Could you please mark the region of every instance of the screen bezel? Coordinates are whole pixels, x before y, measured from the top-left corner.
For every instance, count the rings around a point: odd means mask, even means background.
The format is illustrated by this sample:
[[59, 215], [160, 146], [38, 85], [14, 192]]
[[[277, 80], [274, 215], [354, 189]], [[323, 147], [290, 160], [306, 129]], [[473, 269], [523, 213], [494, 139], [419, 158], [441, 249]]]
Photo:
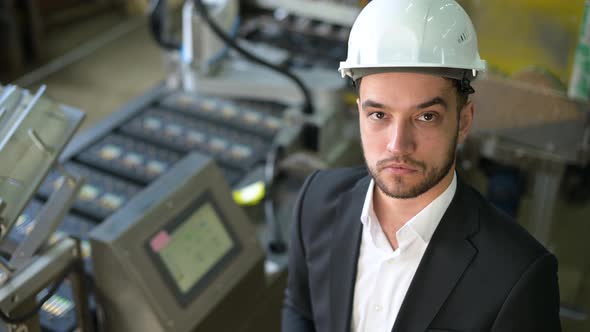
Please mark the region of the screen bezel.
[[[154, 264], [154, 266], [159, 272], [164, 282], [174, 295], [181, 307], [186, 308], [212, 281], [228, 264], [238, 253], [241, 247], [238, 239], [230, 228], [225, 216], [211, 193], [207, 190], [192, 202], [169, 222], [149, 235], [144, 243], [144, 248], [147, 252], [148, 256]], [[219, 260], [215, 263], [211, 269], [207, 272], [185, 293], [183, 293], [176, 281], [160, 256], [152, 250], [150, 242], [158, 233], [165, 229], [170, 235], [201, 207], [207, 203], [211, 204], [214, 212], [218, 215], [220, 223], [229, 236], [232, 241], [233, 245], [227, 253]]]

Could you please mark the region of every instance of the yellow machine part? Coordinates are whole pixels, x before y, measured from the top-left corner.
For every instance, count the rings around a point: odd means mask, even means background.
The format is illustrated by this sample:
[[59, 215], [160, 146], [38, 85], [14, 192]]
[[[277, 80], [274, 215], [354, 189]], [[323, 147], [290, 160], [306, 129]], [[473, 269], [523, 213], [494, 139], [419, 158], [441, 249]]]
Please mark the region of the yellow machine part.
[[557, 1], [553, 0], [495, 0], [491, 1], [473, 0], [458, 0], [472, 18], [478, 34], [480, 53], [483, 58], [488, 61], [490, 70], [510, 76], [531, 66], [542, 68], [559, 78], [562, 82], [568, 84], [570, 76], [574, 53], [577, 45], [584, 8], [584, 0]]
[[236, 203], [242, 206], [253, 206], [259, 204], [264, 198], [266, 193], [265, 186], [262, 181], [259, 181], [233, 191], [233, 198]]

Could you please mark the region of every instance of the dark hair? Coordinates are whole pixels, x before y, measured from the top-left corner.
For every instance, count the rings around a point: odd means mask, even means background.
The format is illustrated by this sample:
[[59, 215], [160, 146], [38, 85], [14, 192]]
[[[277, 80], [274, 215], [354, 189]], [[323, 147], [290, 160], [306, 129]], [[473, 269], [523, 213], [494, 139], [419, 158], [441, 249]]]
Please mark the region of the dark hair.
[[463, 81], [458, 80], [454, 79], [449, 79], [452, 80], [453, 87], [455, 88], [457, 96], [457, 108], [458, 112], [462, 112], [461, 111], [468, 102], [469, 100], [469, 94], [474, 93], [470, 91], [468, 91], [467, 92]]

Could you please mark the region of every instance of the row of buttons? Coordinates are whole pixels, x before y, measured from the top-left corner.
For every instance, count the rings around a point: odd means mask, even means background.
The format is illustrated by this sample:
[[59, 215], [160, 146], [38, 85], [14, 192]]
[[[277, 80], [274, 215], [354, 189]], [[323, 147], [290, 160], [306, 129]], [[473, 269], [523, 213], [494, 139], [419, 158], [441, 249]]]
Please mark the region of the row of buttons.
[[[84, 178], [85, 182], [80, 191], [77, 199], [73, 205], [74, 209], [82, 213], [98, 220], [102, 220], [107, 218], [111, 214], [120, 208], [136, 193], [140, 190], [140, 187], [131, 183], [106, 174], [74, 162], [70, 162], [65, 165], [66, 170], [71, 173]], [[58, 189], [61, 185], [63, 181], [63, 177], [60, 173], [53, 171], [41, 186], [39, 193], [43, 198], [48, 198], [52, 192]]]
[[254, 134], [262, 135], [266, 137], [272, 137], [282, 127], [283, 123], [280, 117], [281, 113], [287, 108], [283, 105], [270, 102], [230, 100], [212, 97], [206, 97], [183, 93], [176, 93], [164, 99], [162, 106], [174, 110], [185, 112], [206, 119], [215, 121], [222, 125], [233, 127], [239, 130], [245, 130]]
[[216, 125], [203, 122], [180, 114], [159, 109], [150, 109], [121, 127], [121, 131], [126, 134], [151, 141], [157, 144], [161, 144], [180, 152], [188, 152], [192, 150], [197, 150], [215, 157], [222, 162], [237, 168], [249, 168], [258, 158], [265, 145], [264, 141], [260, 138]]
[[78, 159], [88, 164], [99, 167], [115, 174], [124, 176], [143, 184], [148, 184], [163, 173], [180, 158], [180, 154], [167, 150], [161, 149], [146, 143], [142, 142], [120, 135], [114, 134], [110, 134], [88, 149], [77, 156]]

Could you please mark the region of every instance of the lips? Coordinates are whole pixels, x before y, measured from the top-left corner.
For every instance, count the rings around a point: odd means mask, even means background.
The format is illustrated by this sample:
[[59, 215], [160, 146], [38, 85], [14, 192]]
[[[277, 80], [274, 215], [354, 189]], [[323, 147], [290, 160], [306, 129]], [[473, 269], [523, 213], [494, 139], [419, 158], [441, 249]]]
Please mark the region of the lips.
[[426, 165], [425, 164], [416, 160], [406, 157], [393, 157], [391, 158], [383, 159], [377, 162], [376, 166], [378, 170], [384, 171], [389, 173], [400, 174], [408, 174], [418, 172], [426, 169]]
[[392, 164], [388, 164], [382, 167], [384, 168], [388, 168], [403, 169], [412, 170], [416, 170], [415, 168], [407, 164], [403, 164], [393, 163]]
[[408, 165], [404, 164], [389, 164], [383, 167], [382, 166], [382, 171], [392, 174], [397, 175], [405, 175], [414, 173], [418, 170]]

